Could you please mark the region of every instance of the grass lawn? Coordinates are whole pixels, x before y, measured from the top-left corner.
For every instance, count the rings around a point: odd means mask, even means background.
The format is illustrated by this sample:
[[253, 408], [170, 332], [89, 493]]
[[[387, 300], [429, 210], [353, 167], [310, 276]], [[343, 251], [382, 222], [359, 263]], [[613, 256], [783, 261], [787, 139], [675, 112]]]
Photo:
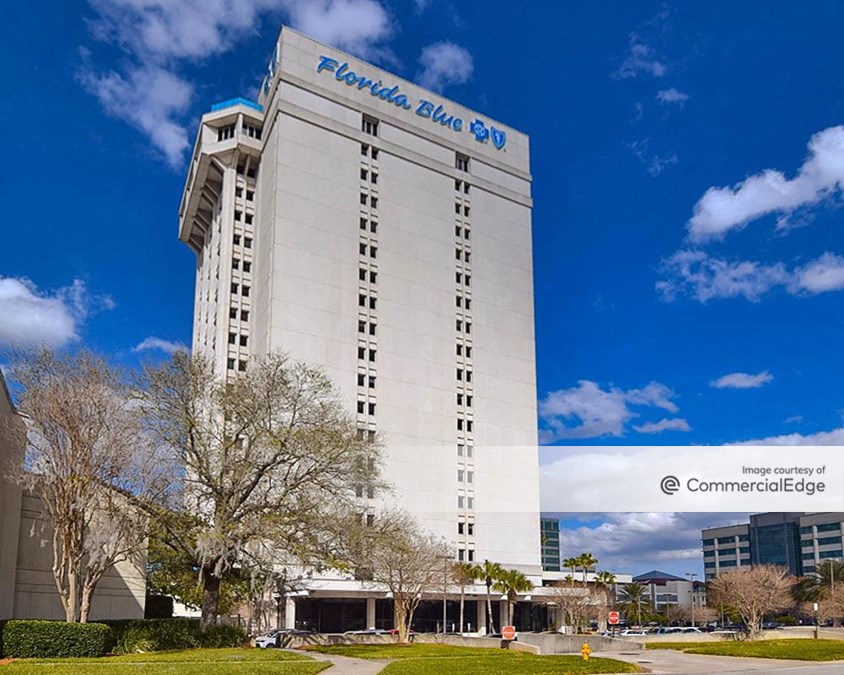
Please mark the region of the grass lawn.
[[689, 642], [654, 642], [645, 644], [647, 649], [674, 649], [693, 654], [736, 656], [818, 661], [844, 660], [844, 641], [819, 639], [782, 639], [778, 640], [760, 640], [749, 642], [719, 642], [711, 643]]
[[236, 649], [200, 649], [142, 654], [133, 654], [95, 659], [48, 659], [18, 660], [0, 667], [1, 675], [136, 675], [140, 672], [180, 675], [310, 675], [328, 668], [330, 664], [317, 662], [302, 654], [250, 648]]
[[537, 656], [521, 652], [491, 649], [428, 644], [395, 645], [344, 645], [309, 648], [320, 653], [368, 659], [396, 659], [381, 671], [384, 675], [505, 675], [575, 675], [584, 673], [634, 673], [643, 672], [637, 666], [616, 660], [594, 658], [585, 663], [579, 655], [559, 655]]

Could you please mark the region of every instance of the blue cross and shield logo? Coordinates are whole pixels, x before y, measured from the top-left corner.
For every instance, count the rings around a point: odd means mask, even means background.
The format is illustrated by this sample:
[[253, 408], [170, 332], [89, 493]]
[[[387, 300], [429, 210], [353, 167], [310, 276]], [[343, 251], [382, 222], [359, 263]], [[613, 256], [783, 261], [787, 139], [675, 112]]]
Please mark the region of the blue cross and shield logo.
[[477, 141], [482, 142], [486, 142], [489, 136], [489, 130], [485, 126], [482, 120], [477, 119], [470, 124], [470, 130], [474, 135]]
[[485, 142], [490, 139], [497, 150], [502, 149], [506, 142], [506, 132], [493, 127], [487, 128], [482, 120], [477, 119], [469, 125], [470, 131], [478, 142]]

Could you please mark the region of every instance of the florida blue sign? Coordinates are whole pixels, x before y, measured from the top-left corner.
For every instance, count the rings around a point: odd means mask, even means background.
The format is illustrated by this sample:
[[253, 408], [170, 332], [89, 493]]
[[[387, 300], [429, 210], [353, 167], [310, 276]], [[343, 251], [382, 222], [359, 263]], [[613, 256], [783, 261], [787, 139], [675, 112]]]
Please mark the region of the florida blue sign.
[[457, 132], [467, 131], [473, 135], [476, 141], [483, 143], [491, 142], [496, 149], [501, 150], [506, 144], [506, 131], [491, 126], [487, 127], [482, 120], [477, 119], [468, 124], [461, 118], [448, 112], [443, 105], [421, 98], [412, 103], [408, 94], [400, 90], [398, 85], [389, 86], [380, 80], [373, 80], [352, 70], [347, 62], [341, 63], [337, 60], [321, 54], [317, 69], [317, 73], [333, 73], [334, 79], [356, 89], [367, 92], [372, 96], [403, 110], [412, 110], [420, 117], [429, 119], [434, 123]]

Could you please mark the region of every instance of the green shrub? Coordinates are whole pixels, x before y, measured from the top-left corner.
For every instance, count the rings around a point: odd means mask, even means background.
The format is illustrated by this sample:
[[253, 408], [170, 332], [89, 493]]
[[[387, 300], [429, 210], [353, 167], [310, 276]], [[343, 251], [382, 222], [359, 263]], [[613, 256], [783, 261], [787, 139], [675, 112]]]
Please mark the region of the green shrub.
[[155, 651], [155, 641], [151, 639], [147, 631], [143, 628], [136, 626], [132, 626], [118, 633], [115, 640], [114, 649], [114, 653], [119, 654], [145, 653]]
[[232, 626], [212, 626], [203, 631], [198, 619], [178, 618], [154, 619], [114, 621], [107, 622], [111, 629], [112, 637], [116, 653], [128, 653], [185, 649], [204, 647], [212, 647], [216, 648], [241, 646], [247, 642], [248, 637], [244, 629]]
[[201, 647], [211, 648], [239, 647], [245, 645], [248, 641], [248, 635], [245, 629], [236, 626], [226, 625], [214, 625], [207, 628], [201, 635]]
[[5, 625], [3, 632], [4, 655], [9, 658], [56, 658], [79, 657], [102, 657], [108, 652], [112, 644], [110, 627], [97, 623], [82, 624], [53, 621], [10, 620]]

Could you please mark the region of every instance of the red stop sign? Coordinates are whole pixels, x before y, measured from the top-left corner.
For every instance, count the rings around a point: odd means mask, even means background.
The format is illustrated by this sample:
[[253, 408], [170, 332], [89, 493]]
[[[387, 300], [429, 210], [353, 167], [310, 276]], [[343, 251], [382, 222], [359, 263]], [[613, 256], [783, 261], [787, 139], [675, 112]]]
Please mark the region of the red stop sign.
[[619, 612], [613, 611], [608, 613], [608, 623], [611, 625], [618, 625], [620, 618]]
[[514, 640], [516, 636], [516, 630], [514, 626], [504, 626], [502, 629], [502, 639], [507, 640]]

